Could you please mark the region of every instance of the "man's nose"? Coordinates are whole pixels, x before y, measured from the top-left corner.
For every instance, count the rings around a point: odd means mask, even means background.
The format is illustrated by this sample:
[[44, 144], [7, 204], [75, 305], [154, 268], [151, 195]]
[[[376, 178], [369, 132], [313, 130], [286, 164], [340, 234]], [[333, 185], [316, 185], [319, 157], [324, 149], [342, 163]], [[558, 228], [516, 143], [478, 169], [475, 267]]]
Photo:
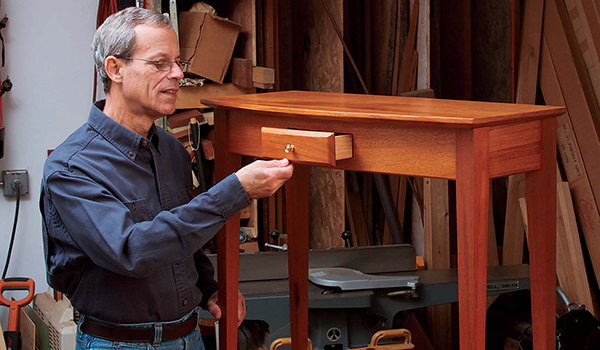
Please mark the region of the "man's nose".
[[169, 74], [172, 78], [180, 80], [181, 79], [184, 77], [183, 71], [179, 65], [174, 62], [171, 65], [170, 69]]

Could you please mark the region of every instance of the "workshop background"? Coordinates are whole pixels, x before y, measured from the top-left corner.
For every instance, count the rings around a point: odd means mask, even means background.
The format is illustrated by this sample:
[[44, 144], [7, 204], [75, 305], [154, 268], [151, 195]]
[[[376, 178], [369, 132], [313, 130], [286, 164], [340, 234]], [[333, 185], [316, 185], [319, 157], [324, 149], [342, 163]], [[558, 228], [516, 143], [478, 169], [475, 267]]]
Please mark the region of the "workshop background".
[[[600, 273], [600, 224], [597, 194], [600, 190], [600, 111], [597, 97], [600, 93], [597, 49], [600, 49], [600, 3], [596, 0], [313, 0], [291, 1], [263, 0], [206, 1], [215, 7], [219, 16], [228, 18], [241, 26], [226, 74], [207, 79], [203, 87], [185, 87], [178, 95], [178, 113], [160, 122], [190, 148], [187, 130], [189, 115], [211, 125], [211, 113], [200, 102], [201, 98], [232, 94], [256, 93], [289, 89], [391, 95], [415, 94], [429, 97], [486, 101], [566, 105], [570, 114], [557, 118], [560, 177], [558, 182], [557, 265], [558, 280], [571, 299], [596, 314], [599, 293], [596, 275]], [[28, 193], [21, 198], [18, 226], [8, 275], [34, 278], [37, 294], [47, 290], [38, 199], [43, 165], [48, 153], [87, 120], [93, 96], [94, 71], [89, 47], [96, 27], [99, 5], [97, 0], [80, 1], [0, 0], [0, 16], [8, 15], [7, 26], [1, 32], [5, 46], [5, 66], [0, 69], [0, 80], [9, 76], [15, 86], [1, 97], [6, 134], [0, 170], [28, 170]], [[454, 187], [452, 181], [391, 176], [385, 178], [392, 197], [381, 198], [372, 175], [312, 167], [311, 172], [310, 248], [320, 249], [344, 246], [343, 231], [354, 247], [396, 243], [398, 234], [413, 245], [420, 260], [419, 268], [452, 268], [456, 266]], [[523, 177], [495, 179], [491, 184], [489, 265], [504, 265], [528, 262], [525, 237]], [[247, 241], [239, 247], [246, 252], [269, 250], [263, 243], [285, 244], [285, 211], [283, 190], [270, 198], [256, 202], [241, 215]], [[457, 348], [456, 305], [444, 305], [425, 310], [417, 315], [435, 350]], [[0, 198], [0, 262], [5, 261], [16, 205], [15, 196]], [[206, 181], [211, 182], [212, 136], [206, 127], [202, 139]], [[393, 204], [398, 226], [390, 228], [382, 207]], [[8, 308], [0, 308], [0, 319], [3, 329], [7, 327]], [[186, 11], [196, 1], [178, 0], [179, 11]], [[165, 13], [169, 0], [146, 1], [153, 6], [160, 2]], [[270, 234], [275, 229], [282, 234], [276, 242]], [[431, 241], [438, 242], [438, 249], [425, 249]]]
[[[41, 232], [41, 217], [39, 209], [40, 186], [43, 167], [49, 149], [53, 149], [71, 133], [86, 121], [91, 107], [94, 74], [90, 46], [96, 27], [97, 1], [64, 0], [51, 2], [39, 0], [26, 1], [14, 0], [1, 0], [0, 5], [0, 16], [9, 16], [6, 28], [2, 30], [5, 50], [5, 65], [0, 69], [3, 81], [8, 75], [14, 87], [2, 96], [2, 110], [5, 127], [4, 156], [0, 161], [0, 170], [27, 170], [29, 177], [29, 193], [22, 196], [16, 235], [7, 277], [30, 277], [36, 282], [36, 294], [47, 290]], [[3, 268], [9, 244], [15, 212], [16, 197], [1, 196], [0, 201], [0, 254]], [[0, 307], [0, 316], [3, 330], [7, 329], [8, 307]]]

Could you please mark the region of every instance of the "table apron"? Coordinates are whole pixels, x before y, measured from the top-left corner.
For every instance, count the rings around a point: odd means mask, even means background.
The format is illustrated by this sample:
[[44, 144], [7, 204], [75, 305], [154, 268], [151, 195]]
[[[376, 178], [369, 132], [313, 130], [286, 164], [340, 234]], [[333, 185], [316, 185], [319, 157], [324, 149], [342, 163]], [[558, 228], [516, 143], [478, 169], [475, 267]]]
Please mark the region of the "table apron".
[[[452, 179], [456, 179], [456, 129], [431, 126], [417, 126], [399, 122], [371, 123], [308, 118], [304, 117], [279, 117], [275, 115], [246, 111], [231, 110], [227, 112], [227, 135], [229, 152], [264, 158], [261, 139], [261, 127], [283, 128], [351, 134], [353, 139], [354, 155], [352, 159], [338, 160], [333, 167], [344, 170]], [[489, 127], [489, 177], [493, 178], [541, 169], [541, 120], [535, 120], [522, 123]], [[306, 163], [314, 166], [332, 167], [330, 164]]]

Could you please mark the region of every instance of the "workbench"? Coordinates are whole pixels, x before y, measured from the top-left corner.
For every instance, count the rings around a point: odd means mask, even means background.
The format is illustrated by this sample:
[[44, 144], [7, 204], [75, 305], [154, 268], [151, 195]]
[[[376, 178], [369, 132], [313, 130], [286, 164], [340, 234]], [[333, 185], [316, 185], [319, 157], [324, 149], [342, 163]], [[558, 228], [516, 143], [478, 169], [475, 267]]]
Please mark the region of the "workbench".
[[[555, 349], [555, 217], [556, 116], [565, 113], [565, 108], [559, 107], [401, 97], [296, 91], [287, 91], [207, 99], [201, 102], [215, 108], [216, 173], [219, 180], [240, 168], [242, 155], [264, 158], [289, 158], [295, 165], [294, 175], [285, 185], [286, 211], [286, 232], [288, 240], [290, 316], [293, 350], [307, 349], [308, 317], [308, 298], [309, 166], [323, 166], [345, 170], [449, 179], [456, 180], [459, 335], [460, 349], [465, 350], [480, 350], [485, 348], [489, 179], [526, 172], [528, 230], [532, 303], [532, 322], [535, 350]], [[217, 235], [219, 300], [223, 313], [220, 326], [220, 347], [227, 350], [236, 350], [239, 258], [239, 213]]]

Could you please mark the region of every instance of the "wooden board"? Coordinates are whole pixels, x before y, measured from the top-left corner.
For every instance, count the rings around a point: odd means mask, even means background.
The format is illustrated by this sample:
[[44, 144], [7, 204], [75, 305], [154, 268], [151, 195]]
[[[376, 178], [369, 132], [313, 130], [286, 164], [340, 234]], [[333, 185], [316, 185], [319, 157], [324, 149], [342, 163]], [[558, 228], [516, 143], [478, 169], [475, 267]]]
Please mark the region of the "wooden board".
[[265, 94], [253, 94], [208, 98], [201, 100], [206, 104], [235, 110], [243, 106], [246, 111], [264, 112], [278, 115], [292, 122], [299, 119], [304, 119], [308, 122], [314, 118], [322, 117], [340, 124], [350, 121], [369, 123], [373, 121], [385, 121], [387, 125], [393, 126], [398, 122], [404, 126], [417, 124], [445, 128], [471, 128], [509, 124], [524, 123], [545, 118], [555, 117], [565, 112], [565, 108], [561, 107], [521, 104], [503, 103], [441, 99], [355, 94], [330, 93], [314, 91], [282, 91]]
[[175, 105], [177, 109], [207, 108], [207, 106], [201, 103], [201, 100], [206, 98], [245, 94], [250, 94], [255, 92], [254, 88], [246, 89], [235, 85], [231, 83], [227, 83], [225, 84], [206, 84], [200, 87], [181, 87], [178, 93]]
[[[600, 5], [597, 1], [587, 0], [564, 0], [574, 32], [579, 50], [584, 61], [596, 99], [600, 102], [600, 57], [598, 56], [600, 48], [600, 21], [598, 17], [597, 9]], [[598, 128], [598, 124], [596, 120], [596, 125]]]
[[450, 259], [449, 226], [448, 181], [439, 179], [424, 178], [423, 209], [423, 218], [425, 233], [425, 263], [428, 269], [445, 269], [450, 268]]
[[562, 23], [555, 1], [548, 1], [545, 10], [544, 35], [561, 88], [566, 106], [569, 112], [574, 132], [579, 144], [582, 157], [589, 177], [597, 207], [600, 203], [600, 156], [600, 142], [586, 98], [585, 92], [571, 53], [566, 33], [563, 27], [555, 24]]
[[19, 330], [21, 334], [21, 345], [20, 350], [35, 350], [35, 325], [33, 322], [25, 312], [22, 307], [19, 311]]
[[524, 234], [524, 225], [520, 211], [518, 200], [525, 196], [525, 178], [523, 175], [509, 176], [507, 191], [507, 207], [505, 217], [505, 230], [504, 235], [502, 265], [508, 265], [521, 264], [523, 260]]
[[0, 350], [7, 350], [6, 345], [5, 339], [4, 337], [4, 333], [1, 326], [0, 327]]
[[232, 83], [238, 86], [245, 88], [253, 88], [253, 68], [252, 59], [237, 58], [233, 58], [231, 62], [231, 79]]
[[[559, 284], [565, 291], [570, 300], [576, 303], [586, 305], [586, 309], [596, 316], [597, 312], [595, 309], [587, 276], [583, 253], [579, 237], [579, 233], [570, 191], [569, 184], [566, 182], [558, 181], [557, 186], [557, 275]], [[560, 180], [560, 173], [556, 174]]]
[[[448, 180], [425, 178], [424, 181], [423, 204], [424, 241], [425, 253], [424, 258], [427, 269], [450, 269], [450, 244], [449, 213]], [[452, 322], [451, 305], [448, 304], [426, 309], [429, 317], [428, 328], [430, 328], [433, 346], [437, 350], [452, 349]]]
[[[379, 1], [371, 1], [370, 8], [372, 35], [372, 39], [370, 49], [372, 56], [370, 70], [372, 71], [371, 78], [371, 93], [376, 94], [383, 94], [390, 95], [392, 87], [394, 56], [394, 50], [390, 51], [390, 47], [395, 49], [395, 32], [393, 36], [391, 32], [396, 30], [396, 25], [392, 26], [392, 19], [394, 19], [393, 23], [396, 24], [395, 19], [398, 13], [397, 6], [398, 0], [383, 0]], [[390, 46], [390, 38], [394, 39]]]
[[419, 22], [419, 7], [418, 0], [414, 0], [410, 17], [410, 20], [408, 36], [405, 43], [399, 72], [396, 95], [400, 93], [406, 92], [411, 90], [412, 82], [411, 77], [415, 47], [417, 36], [417, 26]]
[[593, 121], [596, 128], [596, 133], [600, 135], [600, 106], [599, 106], [589, 73], [586, 66], [585, 59], [578, 44], [579, 39], [570, 24], [569, 14], [564, 2], [564, 0], [555, 0], [555, 6], [557, 10], [566, 35], [570, 51], [577, 70]]
[[[571, 301], [585, 305], [590, 312], [596, 314], [595, 306], [588, 281], [578, 231], [570, 194], [570, 190], [567, 183], [560, 180], [560, 174], [557, 168], [557, 190], [556, 207], [557, 211], [556, 216], [556, 258], [557, 278], [559, 283]], [[526, 198], [519, 198], [520, 209], [526, 232], [528, 227], [527, 212], [527, 203]]]
[[[576, 212], [579, 218], [580, 225], [588, 250], [597, 279], [600, 275], [600, 237], [597, 233], [600, 228], [600, 214], [596, 205], [588, 173], [582, 159], [578, 140], [573, 132], [570, 112], [558, 117], [557, 141], [560, 155], [571, 190]], [[540, 72], [540, 85], [547, 104], [560, 105], [565, 104], [560, 84], [547, 45], [543, 45]]]
[[[526, 2], [524, 6], [522, 32], [517, 82], [516, 103], [535, 104], [536, 91], [538, 76], [538, 72], [544, 0], [532, 0]], [[518, 198], [525, 197], [525, 174], [509, 176], [503, 252], [503, 265], [518, 264], [522, 263], [524, 227], [519, 215], [519, 207]]]
[[403, 48], [406, 39], [403, 35], [403, 28], [405, 27], [402, 22], [402, 10], [403, 6], [401, 1], [397, 1], [395, 5], [396, 9], [395, 25], [394, 32], [395, 39], [394, 40], [393, 54], [392, 87], [392, 95], [398, 95], [398, 83], [399, 79], [397, 78], [399, 75], [401, 60], [401, 44]]
[[418, 66], [416, 82], [416, 89], [426, 89], [430, 87], [430, 48], [430, 0], [419, 0], [419, 5], [418, 28], [416, 42], [416, 50], [418, 53]]
[[199, 124], [204, 124], [204, 118], [202, 114], [198, 110], [192, 109], [191, 110], [181, 111], [171, 115], [167, 116], [167, 122], [169, 127], [173, 129], [183, 127], [187, 127], [189, 123], [191, 118], [195, 118], [201, 123]]
[[253, 66], [257, 65], [256, 44], [256, 0], [236, 0], [234, 1], [229, 1], [227, 10], [229, 19], [241, 25], [242, 27], [237, 40], [233, 56], [252, 60]]
[[415, 349], [424, 350], [438, 350], [434, 348], [430, 341], [427, 337], [422, 327], [419, 323], [417, 319], [411, 311], [408, 317], [409, 317], [406, 326], [412, 333], [412, 340], [411, 342], [415, 345]]

